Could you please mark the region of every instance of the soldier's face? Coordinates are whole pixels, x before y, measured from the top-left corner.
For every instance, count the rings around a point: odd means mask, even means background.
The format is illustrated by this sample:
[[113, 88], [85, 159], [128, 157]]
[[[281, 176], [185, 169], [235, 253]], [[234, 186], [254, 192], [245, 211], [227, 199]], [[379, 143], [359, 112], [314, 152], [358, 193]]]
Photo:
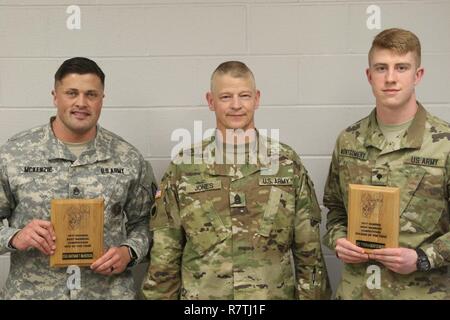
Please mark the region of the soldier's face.
[[400, 55], [388, 49], [375, 49], [370, 60], [370, 65], [366, 72], [370, 84], [378, 106], [392, 109], [406, 107], [411, 105], [415, 105], [416, 96], [415, 95], [415, 87], [420, 81], [424, 72], [423, 68], [418, 67], [414, 53], [410, 52], [404, 55]]
[[100, 115], [104, 97], [103, 86], [99, 77], [94, 74], [77, 74], [73, 73], [66, 76], [61, 81], [57, 83], [53, 92], [53, 102], [57, 109], [56, 119], [53, 123], [53, 130], [58, 138], [68, 142], [85, 141], [89, 140], [95, 137], [96, 131], [96, 125]]
[[254, 121], [254, 111], [259, 107], [260, 94], [259, 90], [256, 90], [254, 82], [251, 77], [240, 78], [236, 78], [226, 75], [216, 75], [213, 80], [212, 91], [207, 93], [206, 97], [210, 110], [215, 112], [217, 129], [221, 131], [224, 137], [226, 136], [226, 129], [241, 129], [246, 130], [255, 128]]

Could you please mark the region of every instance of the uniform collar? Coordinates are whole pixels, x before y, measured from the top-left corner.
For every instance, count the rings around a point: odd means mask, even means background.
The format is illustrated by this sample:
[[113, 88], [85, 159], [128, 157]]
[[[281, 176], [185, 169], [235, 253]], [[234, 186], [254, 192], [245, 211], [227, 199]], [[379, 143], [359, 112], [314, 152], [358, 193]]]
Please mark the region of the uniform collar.
[[105, 130], [97, 124], [96, 131], [96, 138], [87, 145], [87, 149], [83, 153], [78, 160], [74, 154], [73, 155], [64, 143], [57, 139], [52, 130], [52, 123], [56, 117], [51, 117], [49, 123], [44, 130], [44, 138], [47, 142], [47, 149], [46, 149], [48, 160], [58, 160], [58, 159], [70, 161], [74, 163], [74, 165], [82, 165], [106, 160], [111, 158], [111, 144], [112, 140], [111, 136], [106, 134]]
[[217, 143], [223, 143], [221, 142], [217, 142], [216, 134], [202, 142], [201, 150], [203, 150], [203, 160], [206, 165], [206, 171], [211, 175], [216, 175], [231, 176], [238, 179], [249, 175], [261, 170], [268, 169], [270, 168], [272, 152], [271, 146], [274, 145], [272, 141], [265, 137], [261, 138], [259, 132], [255, 128], [257, 139], [255, 146], [257, 148], [256, 153], [257, 154], [256, 163], [248, 163], [240, 165], [235, 165], [216, 163], [215, 158], [217, 150]]
[[[426, 121], [427, 117], [427, 113], [421, 103], [417, 101], [418, 108], [416, 113], [411, 124], [401, 139], [400, 144], [400, 149], [408, 148], [415, 149], [419, 149], [422, 145], [425, 128]], [[367, 133], [365, 139], [364, 146], [366, 147], [371, 146], [383, 150], [386, 144], [386, 140], [379, 127], [376, 117], [376, 109], [374, 109], [369, 116], [369, 121]]]

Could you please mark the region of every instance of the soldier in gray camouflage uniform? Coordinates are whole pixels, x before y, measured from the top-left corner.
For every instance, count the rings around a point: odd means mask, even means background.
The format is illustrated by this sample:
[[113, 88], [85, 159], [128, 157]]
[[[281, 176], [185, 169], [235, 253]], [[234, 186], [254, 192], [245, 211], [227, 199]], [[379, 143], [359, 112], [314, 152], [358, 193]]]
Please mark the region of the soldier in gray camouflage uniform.
[[[150, 209], [153, 202], [152, 191], [153, 173], [138, 150], [118, 136], [97, 125], [104, 96], [104, 74], [94, 61], [84, 58], [72, 58], [64, 62], [55, 74], [54, 103], [57, 109], [57, 116], [51, 118], [49, 124], [26, 131], [11, 138], [0, 150], [0, 219], [8, 219], [9, 227], [0, 226], [0, 254], [11, 252], [11, 269], [1, 296], [6, 299], [134, 299], [136, 294], [130, 267], [146, 258], [149, 250], [149, 235], [148, 224]], [[50, 200], [56, 198], [96, 198], [103, 197], [105, 205], [104, 228], [104, 244], [107, 252], [89, 267], [49, 268], [49, 257], [55, 250], [55, 235], [50, 221]]]
[[[253, 75], [246, 65], [240, 62], [225, 62], [219, 66], [213, 74], [207, 99], [211, 110], [215, 111], [217, 123], [216, 135], [183, 152], [171, 163], [162, 180], [161, 189], [157, 194], [150, 224], [154, 234], [154, 244], [151, 251], [152, 258], [147, 277], [143, 283], [142, 294], [148, 299], [325, 299], [330, 295], [328, 278], [320, 244], [319, 227], [321, 216], [312, 183], [296, 152], [286, 145], [266, 139], [254, 129], [254, 112], [259, 103], [259, 92], [255, 87]], [[242, 144], [233, 144], [233, 138], [225, 138], [232, 128], [231, 134], [246, 130], [247, 135], [236, 134]]]
[[[449, 206], [450, 182], [450, 127], [448, 123], [428, 113], [416, 99], [415, 88], [423, 76], [423, 70], [420, 66], [420, 43], [418, 38], [409, 31], [398, 29], [387, 29], [375, 37], [369, 55], [369, 67], [366, 72], [376, 100], [376, 108], [370, 115], [351, 126], [340, 134], [333, 155], [324, 197], [324, 205], [329, 209], [325, 242], [345, 264], [339, 288], [336, 297], [340, 299], [449, 299], [450, 280], [448, 273], [450, 261]], [[348, 183], [400, 187], [400, 223], [399, 248], [374, 249], [373, 254], [366, 254], [364, 249], [346, 240], [347, 232]]]

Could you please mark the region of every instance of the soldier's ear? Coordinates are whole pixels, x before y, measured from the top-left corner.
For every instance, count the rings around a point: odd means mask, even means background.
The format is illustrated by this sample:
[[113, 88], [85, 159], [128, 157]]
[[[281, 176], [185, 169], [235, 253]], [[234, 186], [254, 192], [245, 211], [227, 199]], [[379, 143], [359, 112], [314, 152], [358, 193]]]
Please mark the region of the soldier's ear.
[[209, 108], [211, 111], [215, 111], [214, 102], [212, 92], [207, 92], [206, 94], [206, 98]]
[[372, 84], [371, 79], [372, 81], [372, 78], [370, 68], [367, 68], [366, 71], [366, 75], [369, 83]]
[[52, 97], [53, 95], [53, 100], [54, 106], [57, 106], [56, 97], [56, 92], [54, 88], [51, 92]]
[[419, 69], [418, 67], [415, 73], [415, 85], [418, 85], [423, 77], [424, 73], [424, 69], [423, 67], [419, 67]]
[[256, 90], [255, 97], [256, 101], [255, 102], [255, 109], [257, 109], [259, 107], [260, 103], [260, 90]]

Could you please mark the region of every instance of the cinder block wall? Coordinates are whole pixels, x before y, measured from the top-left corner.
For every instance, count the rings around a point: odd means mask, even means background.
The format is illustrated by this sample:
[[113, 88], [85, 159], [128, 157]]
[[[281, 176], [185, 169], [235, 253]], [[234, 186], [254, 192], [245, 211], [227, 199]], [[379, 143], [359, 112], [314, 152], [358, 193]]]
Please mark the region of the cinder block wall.
[[[179, 141], [171, 141], [171, 132], [180, 127], [193, 132], [194, 120], [202, 120], [204, 129], [214, 127], [214, 115], [207, 110], [204, 97], [209, 85], [210, 72], [222, 61], [236, 59], [246, 62], [253, 70], [262, 93], [262, 105], [257, 114], [257, 127], [262, 128], [279, 128], [281, 139], [292, 146], [301, 156], [315, 183], [317, 193], [321, 202], [332, 149], [338, 132], [370, 112], [374, 102], [364, 71], [367, 65], [367, 54], [372, 38], [379, 30], [368, 30], [367, 23], [374, 14], [365, 12], [371, 4], [380, 7], [381, 29], [395, 26], [407, 28], [417, 33], [422, 42], [425, 77], [418, 89], [419, 98], [429, 110], [450, 122], [450, 81], [450, 1], [418, 0], [350, 1], [338, 0], [150, 0], [0, 0], [0, 144], [16, 132], [44, 123], [55, 112], [50, 95], [53, 74], [64, 59], [75, 56], [87, 56], [96, 60], [106, 72], [106, 96], [101, 125], [118, 133], [135, 145], [153, 165], [158, 180], [168, 164], [171, 150]], [[70, 15], [65, 10], [75, 3], [81, 10], [81, 30], [69, 30], [65, 24]], [[334, 287], [338, 280], [341, 266], [332, 253], [325, 249], [327, 262]], [[8, 272], [8, 256], [0, 256], [0, 287]], [[135, 275], [139, 282], [142, 275], [142, 267]]]

